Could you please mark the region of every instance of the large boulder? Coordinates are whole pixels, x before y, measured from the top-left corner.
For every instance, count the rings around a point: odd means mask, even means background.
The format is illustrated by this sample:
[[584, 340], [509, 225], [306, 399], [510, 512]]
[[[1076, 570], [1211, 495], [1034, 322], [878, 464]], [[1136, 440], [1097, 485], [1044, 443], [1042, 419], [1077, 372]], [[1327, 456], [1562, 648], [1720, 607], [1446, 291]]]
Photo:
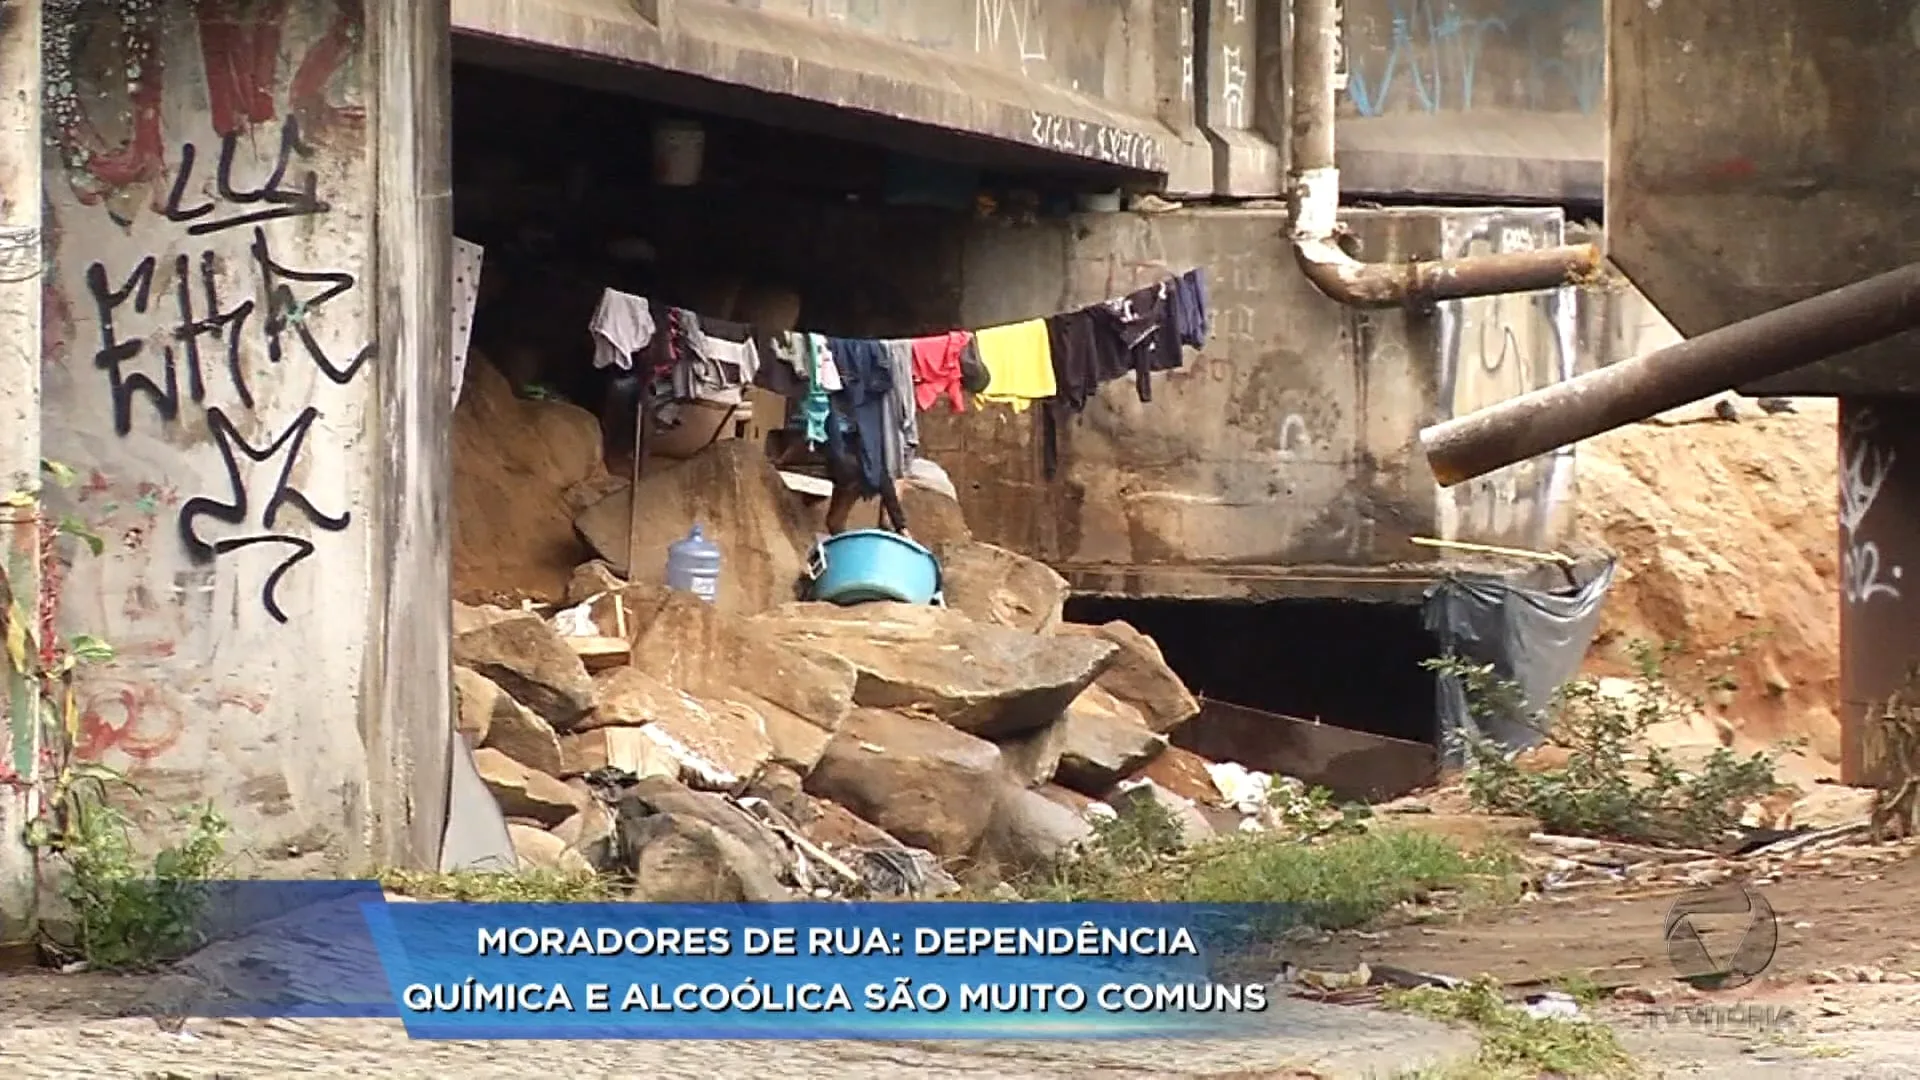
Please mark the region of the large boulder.
[[1150, 780], [1164, 789], [1204, 807], [1217, 807], [1226, 803], [1223, 795], [1212, 777], [1207, 759], [1184, 748], [1171, 745], [1128, 778]]
[[552, 726], [531, 710], [503, 694], [491, 721], [483, 747], [497, 750], [536, 771], [555, 776], [565, 775], [560, 740]]
[[1037, 791], [1010, 783], [1001, 791], [982, 847], [983, 862], [992, 866], [1003, 878], [1051, 870], [1090, 842], [1095, 832], [1084, 815]]
[[530, 613], [516, 617], [499, 619], [455, 636], [452, 643], [453, 661], [488, 678], [559, 731], [570, 731], [594, 706], [594, 684], [581, 660], [556, 630], [537, 616]]
[[[640, 736], [658, 745], [678, 766], [680, 779], [708, 790], [730, 791], [751, 778], [773, 758], [773, 745], [761, 715], [734, 701], [702, 701], [637, 668], [625, 667], [608, 670], [596, 679], [600, 701], [594, 713], [581, 726], [584, 734], [615, 727], [637, 728]], [[584, 744], [590, 753], [594, 744]]]
[[944, 554], [951, 546], [971, 543], [973, 536], [958, 502], [947, 493], [909, 480], [897, 485], [903, 511], [908, 516], [910, 531], [916, 540], [938, 554]]
[[806, 781], [806, 792], [835, 801], [896, 838], [947, 859], [971, 853], [989, 825], [1002, 767], [998, 747], [932, 719], [875, 709], [859, 709], [850, 717]]
[[1057, 721], [1011, 737], [995, 740], [1001, 750], [1003, 763], [1007, 773], [1023, 786], [1036, 787], [1051, 783], [1058, 770], [1069, 739], [1065, 717]]
[[1201, 706], [1183, 681], [1168, 665], [1156, 642], [1126, 622], [1116, 620], [1099, 626], [1062, 623], [1055, 629], [1058, 635], [1105, 641], [1117, 646], [1118, 653], [1099, 678], [1100, 685], [1111, 694], [1139, 709], [1149, 727], [1157, 733], [1167, 734], [1198, 714]]
[[637, 550], [642, 558], [638, 566], [628, 567], [632, 501], [629, 489], [617, 490], [572, 519], [577, 531], [614, 572], [635, 582], [664, 583], [668, 546], [684, 538], [696, 523], [719, 548], [722, 558], [718, 604], [723, 611], [754, 614], [797, 597], [813, 535], [799, 496], [788, 490], [762, 449], [754, 440], [725, 440], [681, 463], [654, 459], [640, 483], [640, 497], [647, 512], [641, 515]]
[[582, 853], [569, 847], [566, 841], [548, 831], [524, 825], [510, 824], [508, 830], [510, 841], [521, 866], [557, 872], [571, 876], [586, 876], [594, 873], [594, 867]]
[[572, 527], [573, 515], [607, 486], [600, 427], [594, 416], [573, 404], [517, 398], [509, 381], [478, 352], [470, 352], [462, 393], [452, 421], [453, 500], [451, 553], [453, 596], [473, 603], [507, 597], [526, 597], [543, 602], [559, 601], [571, 570], [587, 553]]
[[846, 607], [815, 603], [790, 605], [751, 620], [785, 643], [841, 657], [858, 670], [855, 703], [872, 708], [913, 709], [932, 715], [965, 732], [988, 738], [1009, 738], [1054, 722], [1075, 698], [1104, 671], [1119, 649], [1107, 641], [1075, 636], [1041, 636], [974, 621], [962, 613], [931, 606], [877, 603]]
[[1139, 711], [1096, 685], [1090, 687], [1069, 706], [1063, 726], [1061, 755], [1053, 778], [1058, 784], [1092, 796], [1102, 795], [1167, 749], [1168, 740], [1150, 729]]
[[453, 692], [455, 707], [455, 727], [467, 742], [469, 749], [477, 749], [484, 744], [491, 727], [494, 713], [508, 704], [519, 707], [497, 684], [470, 669], [455, 667], [453, 671]]
[[790, 893], [780, 882], [788, 861], [782, 841], [757, 820], [721, 796], [691, 790], [670, 780], [654, 777], [626, 786], [614, 808], [616, 865], [635, 878], [634, 898], [652, 902], [770, 902], [789, 898]]
[[683, 768], [664, 742], [641, 727], [601, 727], [565, 737], [558, 741], [563, 765], [553, 773], [563, 779], [582, 776], [608, 769], [634, 777], [663, 776], [678, 779]]
[[946, 605], [979, 621], [1037, 634], [1047, 633], [1061, 623], [1070, 588], [1066, 580], [1045, 563], [990, 544], [975, 542], [950, 544], [941, 550], [942, 588]]
[[659, 814], [638, 820], [620, 838], [631, 852], [624, 869], [632, 878], [631, 896], [635, 901], [653, 903], [770, 903], [790, 899], [792, 894], [780, 882], [773, 869], [737, 838], [703, 821], [674, 814]]
[[828, 734], [836, 730], [853, 706], [859, 673], [849, 661], [776, 638], [760, 620], [735, 617], [686, 593], [666, 596], [634, 637], [633, 668], [704, 700], [758, 698], [784, 708]]
[[529, 768], [496, 750], [484, 748], [473, 752], [474, 764], [483, 782], [493, 795], [504, 817], [535, 821], [546, 827], [559, 824], [581, 810], [582, 801], [573, 790], [556, 778]]

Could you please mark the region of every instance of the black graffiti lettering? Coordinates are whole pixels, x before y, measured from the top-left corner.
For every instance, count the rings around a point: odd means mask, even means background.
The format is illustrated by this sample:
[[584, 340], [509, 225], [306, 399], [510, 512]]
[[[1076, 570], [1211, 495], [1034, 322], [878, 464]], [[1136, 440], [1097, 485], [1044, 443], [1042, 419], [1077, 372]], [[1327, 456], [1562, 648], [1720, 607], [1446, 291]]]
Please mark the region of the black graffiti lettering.
[[240, 134], [223, 135], [214, 183], [221, 201], [243, 207], [265, 204], [265, 208], [202, 221], [217, 210], [212, 199], [190, 208], [181, 206], [194, 173], [198, 147], [191, 143], [182, 144], [180, 165], [164, 208], [166, 219], [178, 224], [189, 223], [188, 235], [199, 236], [291, 217], [320, 215], [329, 211], [331, 206], [317, 197], [317, 171], [308, 168], [294, 191], [285, 190], [286, 175], [295, 158], [310, 158], [312, 150], [301, 139], [297, 120], [289, 117], [283, 125], [279, 147], [269, 176], [254, 190], [237, 189], [233, 175]]
[[111, 288], [104, 265], [96, 261], [86, 271], [87, 290], [94, 300], [102, 344], [95, 356], [95, 366], [108, 373], [115, 431], [123, 437], [131, 432], [133, 398], [139, 393], [148, 397], [163, 420], [170, 422], [178, 417], [180, 404], [177, 376], [169, 353], [163, 368], [163, 383], [145, 373], [127, 370], [127, 364], [144, 352], [144, 339], [121, 340], [114, 314], [130, 303], [133, 313], [145, 314], [149, 311], [156, 260], [151, 255], [140, 262], [120, 289]]
[[[376, 350], [373, 344], [364, 345], [345, 365], [335, 364], [315, 337], [310, 326], [312, 317], [327, 303], [354, 288], [357, 280], [349, 272], [299, 271], [279, 264], [272, 257], [264, 229], [255, 227], [253, 253], [261, 274], [268, 305], [266, 323], [270, 361], [276, 364], [283, 359], [285, 335], [291, 330], [324, 375], [336, 384], [347, 385]], [[302, 299], [295, 295], [293, 284], [314, 284], [326, 287]]]
[[207, 306], [205, 317], [196, 318], [192, 294], [191, 259], [183, 253], [175, 259], [180, 324], [174, 332], [175, 339], [181, 343], [187, 358], [190, 396], [196, 403], [205, 402], [205, 390], [199, 341], [203, 335], [216, 335], [224, 348], [227, 372], [240, 401], [249, 408], [254, 404], [241, 362], [240, 336], [255, 307], [253, 300], [246, 300], [230, 310], [221, 311], [217, 281], [215, 253], [206, 250], [200, 257], [199, 275]]
[[[268, 447], [256, 448], [242, 436], [223, 410], [217, 407], [207, 409], [208, 428], [223, 459], [231, 494], [229, 501], [199, 496], [182, 504], [177, 521], [182, 541], [192, 559], [203, 564], [227, 553], [255, 545], [273, 543], [293, 550], [267, 577], [262, 587], [262, 603], [272, 618], [283, 624], [289, 620], [278, 602], [277, 588], [288, 572], [315, 552], [312, 542], [278, 530], [281, 509], [291, 507], [299, 511], [314, 528], [329, 532], [343, 532], [352, 521], [351, 511], [335, 516], [324, 514], [291, 481], [307, 436], [321, 413], [310, 405]], [[203, 517], [232, 526], [253, 526], [255, 505], [241, 472], [241, 457], [262, 466], [279, 457], [280, 465], [273, 490], [259, 509], [258, 531], [250, 535], [209, 541], [200, 536], [199, 523]]]

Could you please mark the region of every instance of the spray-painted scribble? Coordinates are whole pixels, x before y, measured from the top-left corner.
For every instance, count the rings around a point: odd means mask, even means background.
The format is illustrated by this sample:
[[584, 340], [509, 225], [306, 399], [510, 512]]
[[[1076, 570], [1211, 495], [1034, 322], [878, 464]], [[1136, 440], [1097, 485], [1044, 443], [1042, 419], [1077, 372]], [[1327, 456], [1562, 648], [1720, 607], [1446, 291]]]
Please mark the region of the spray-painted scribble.
[[1862, 604], [1877, 598], [1898, 600], [1902, 595], [1897, 583], [1903, 576], [1902, 566], [1882, 566], [1882, 553], [1876, 541], [1859, 539], [1858, 530], [1875, 505], [1892, 472], [1896, 455], [1891, 447], [1876, 445], [1871, 436], [1877, 425], [1877, 416], [1868, 409], [1850, 415], [1844, 435], [1840, 501], [1840, 525], [1842, 552], [1841, 576], [1844, 600], [1850, 604]]
[[1348, 11], [1344, 26], [1349, 74], [1347, 93], [1356, 112], [1366, 117], [1401, 112], [1467, 111], [1482, 107], [1592, 113], [1600, 105], [1604, 89], [1604, 12], [1598, 0], [1371, 0]]

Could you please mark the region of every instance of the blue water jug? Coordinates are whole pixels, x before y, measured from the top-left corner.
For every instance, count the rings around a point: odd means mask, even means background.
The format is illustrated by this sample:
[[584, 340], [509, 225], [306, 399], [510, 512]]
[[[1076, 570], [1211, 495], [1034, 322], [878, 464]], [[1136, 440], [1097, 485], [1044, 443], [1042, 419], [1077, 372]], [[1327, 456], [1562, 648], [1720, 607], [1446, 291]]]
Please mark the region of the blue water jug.
[[705, 537], [702, 527], [696, 523], [688, 537], [669, 545], [666, 569], [666, 584], [671, 589], [690, 592], [709, 603], [717, 602], [721, 564], [721, 550]]

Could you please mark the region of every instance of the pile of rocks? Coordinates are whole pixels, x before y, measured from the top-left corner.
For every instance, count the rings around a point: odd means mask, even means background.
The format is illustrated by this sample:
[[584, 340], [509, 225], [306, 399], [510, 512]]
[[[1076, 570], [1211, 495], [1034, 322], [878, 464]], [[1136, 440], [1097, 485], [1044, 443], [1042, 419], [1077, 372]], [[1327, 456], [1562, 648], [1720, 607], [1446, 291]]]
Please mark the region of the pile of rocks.
[[[665, 901], [761, 901], [811, 895], [936, 895], [957, 889], [956, 875], [981, 884], [1049, 864], [1090, 838], [1093, 820], [1127, 798], [1164, 802], [1197, 838], [1239, 820], [1210, 777], [1211, 763], [1170, 745], [1168, 735], [1200, 710], [1152, 641], [1123, 622], [1088, 627], [1063, 622], [1067, 582], [1038, 562], [960, 535], [941, 541], [946, 607], [878, 603], [847, 607], [764, 598], [715, 603], [619, 577], [606, 559], [577, 568], [561, 613], [461, 605], [455, 612], [457, 720], [524, 862], [617, 874], [633, 881], [636, 898]], [[745, 546], [721, 512], [704, 517], [723, 545]], [[736, 468], [764, 467], [742, 455]]]

